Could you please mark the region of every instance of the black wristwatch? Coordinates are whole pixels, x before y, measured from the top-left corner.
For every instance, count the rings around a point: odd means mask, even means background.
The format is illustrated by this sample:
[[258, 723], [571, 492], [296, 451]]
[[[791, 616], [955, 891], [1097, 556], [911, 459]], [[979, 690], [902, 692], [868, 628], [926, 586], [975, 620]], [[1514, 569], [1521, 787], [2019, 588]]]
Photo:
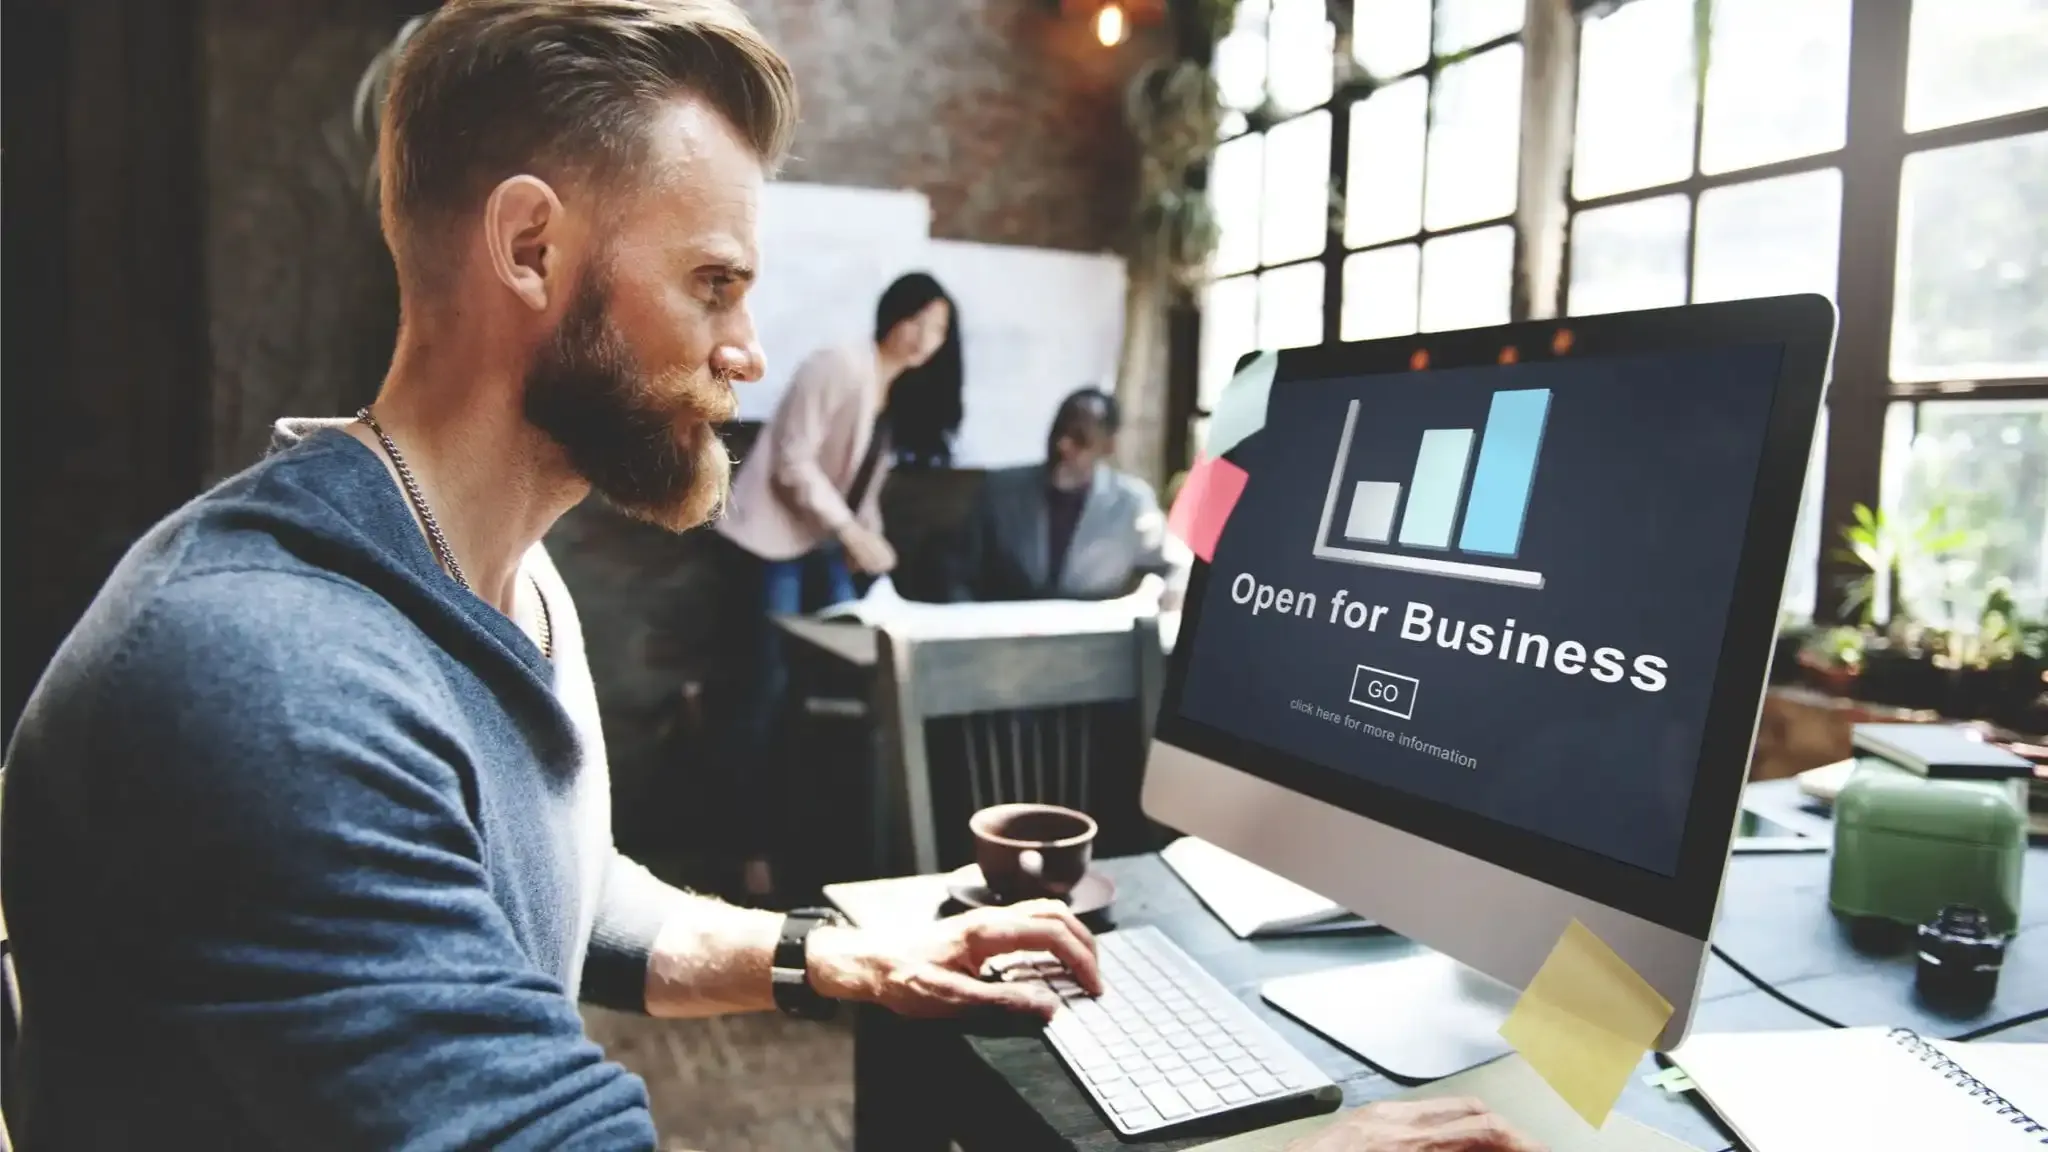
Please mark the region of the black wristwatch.
[[829, 1020], [836, 1012], [837, 1002], [819, 994], [810, 981], [808, 969], [808, 943], [811, 932], [820, 926], [837, 926], [846, 923], [844, 917], [832, 909], [808, 908], [793, 910], [786, 915], [772, 960], [771, 976], [774, 1001], [782, 1012], [796, 1018], [811, 1020]]

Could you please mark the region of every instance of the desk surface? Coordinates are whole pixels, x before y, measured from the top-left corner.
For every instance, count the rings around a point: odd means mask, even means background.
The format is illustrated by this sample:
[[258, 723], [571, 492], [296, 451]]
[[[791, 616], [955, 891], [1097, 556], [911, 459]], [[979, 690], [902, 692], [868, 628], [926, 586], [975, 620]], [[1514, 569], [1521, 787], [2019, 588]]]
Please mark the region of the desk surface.
[[[1827, 860], [1824, 854], [1745, 855], [1731, 862], [1715, 940], [1737, 960], [1803, 1003], [1852, 1025], [1904, 1025], [1938, 1037], [2048, 1006], [2048, 848], [2030, 850], [2021, 934], [2009, 952], [1997, 999], [1980, 1018], [1958, 1019], [1929, 1015], [1912, 1000], [1913, 955], [1874, 956], [1855, 951], [1826, 908]], [[1114, 911], [1118, 924], [1156, 924], [1344, 1086], [1346, 1107], [1393, 1095], [1400, 1086], [1262, 1003], [1258, 987], [1272, 977], [1413, 953], [1416, 945], [1383, 933], [1252, 941], [1237, 940], [1155, 855], [1104, 861], [1102, 867], [1120, 887]], [[959, 1064], [964, 1085], [983, 1084], [954, 1121], [974, 1129], [955, 1133], [964, 1147], [1012, 1147], [1020, 1131], [1043, 1133], [1034, 1146], [1107, 1151], [1126, 1146], [1109, 1131], [1041, 1038], [969, 1036], [949, 1035], [942, 1050]], [[1704, 976], [1695, 1031], [1791, 1030], [1818, 1026], [1763, 994], [1715, 958]], [[859, 923], [930, 920], [945, 896], [940, 877], [913, 877], [839, 886], [828, 892]], [[1622, 1096], [1620, 1111], [1704, 1149], [1727, 1149], [1729, 1139], [1690, 1095], [1674, 1097], [1640, 1082], [1658, 1066], [1648, 1057]], [[2048, 1041], [2048, 1021], [2001, 1033], [2000, 1041]], [[1164, 1150], [1188, 1147], [1200, 1139], [1144, 1143]], [[933, 1067], [912, 1074], [939, 1076], [951, 1073]]]

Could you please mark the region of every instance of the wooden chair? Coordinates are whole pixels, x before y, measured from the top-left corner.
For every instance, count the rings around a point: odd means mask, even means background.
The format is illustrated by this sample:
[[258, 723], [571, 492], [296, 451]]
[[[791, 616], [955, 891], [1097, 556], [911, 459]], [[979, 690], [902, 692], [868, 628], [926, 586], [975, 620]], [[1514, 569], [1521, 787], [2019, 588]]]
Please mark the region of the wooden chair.
[[1163, 678], [1163, 662], [1156, 620], [1145, 618], [1127, 630], [1051, 635], [931, 639], [910, 639], [883, 631], [879, 638], [876, 696], [883, 760], [876, 814], [878, 844], [888, 865], [929, 874], [973, 859], [966, 818], [981, 807], [1006, 802], [1052, 802], [1087, 811], [1101, 823], [1098, 855], [1143, 849], [1153, 837], [1139, 805], [1143, 767]]

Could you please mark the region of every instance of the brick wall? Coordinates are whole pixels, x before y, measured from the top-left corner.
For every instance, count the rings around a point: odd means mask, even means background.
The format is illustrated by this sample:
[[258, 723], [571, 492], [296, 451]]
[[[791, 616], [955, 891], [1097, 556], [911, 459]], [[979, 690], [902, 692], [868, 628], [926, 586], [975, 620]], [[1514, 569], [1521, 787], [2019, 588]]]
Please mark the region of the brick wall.
[[[1121, 113], [1123, 83], [1151, 46], [1141, 38], [1110, 52], [1093, 43], [1085, 20], [1059, 18], [1049, 0], [741, 0], [794, 66], [806, 107], [788, 179], [922, 190], [934, 204], [934, 234], [948, 238], [1093, 251], [1119, 246], [1136, 170]], [[346, 114], [359, 72], [419, 0], [204, 0], [200, 40], [207, 90], [205, 155], [214, 476], [230, 473], [256, 457], [276, 416], [345, 413], [371, 394], [388, 360], [395, 328], [388, 262], [355, 185]], [[595, 503], [568, 516], [550, 540], [589, 632], [622, 815], [648, 815], [650, 827], [665, 826], [681, 767], [676, 737], [681, 687], [720, 662], [702, 622], [717, 609], [699, 541], [679, 540], [630, 524]]]

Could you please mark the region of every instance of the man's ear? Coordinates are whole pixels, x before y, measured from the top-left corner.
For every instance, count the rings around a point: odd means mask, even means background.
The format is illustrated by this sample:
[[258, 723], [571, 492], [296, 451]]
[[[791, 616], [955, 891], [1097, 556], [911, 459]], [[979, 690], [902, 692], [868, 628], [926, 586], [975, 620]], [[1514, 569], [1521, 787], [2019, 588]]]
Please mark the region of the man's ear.
[[533, 311], [544, 312], [564, 281], [563, 235], [566, 218], [562, 203], [553, 188], [543, 180], [529, 175], [518, 175], [501, 182], [490, 194], [484, 212], [485, 239], [491, 267], [498, 280]]

